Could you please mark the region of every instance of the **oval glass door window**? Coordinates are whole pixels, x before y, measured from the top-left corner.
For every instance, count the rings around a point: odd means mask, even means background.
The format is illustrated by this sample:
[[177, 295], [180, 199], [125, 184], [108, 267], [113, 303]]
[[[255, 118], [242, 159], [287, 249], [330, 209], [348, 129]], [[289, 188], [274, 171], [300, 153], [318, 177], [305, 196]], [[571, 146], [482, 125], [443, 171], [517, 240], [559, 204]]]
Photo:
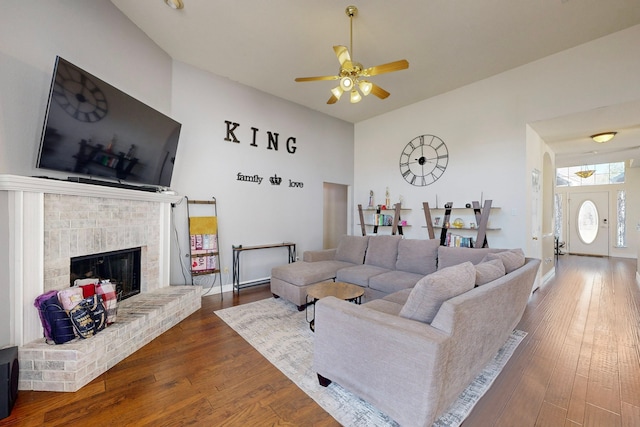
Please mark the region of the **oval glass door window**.
[[587, 200], [582, 203], [578, 212], [578, 233], [581, 240], [586, 244], [591, 244], [596, 238], [598, 233], [599, 217], [596, 206], [591, 200]]

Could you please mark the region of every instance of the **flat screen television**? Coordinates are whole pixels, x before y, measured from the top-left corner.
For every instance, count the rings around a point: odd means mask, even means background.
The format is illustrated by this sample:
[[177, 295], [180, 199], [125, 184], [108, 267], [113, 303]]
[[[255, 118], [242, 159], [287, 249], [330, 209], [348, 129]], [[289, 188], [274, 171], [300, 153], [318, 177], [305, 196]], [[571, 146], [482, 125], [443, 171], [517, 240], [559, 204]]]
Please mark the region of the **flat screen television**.
[[56, 60], [50, 90], [37, 163], [37, 167], [71, 174], [70, 180], [75, 176], [106, 178], [108, 182], [141, 184], [149, 186], [170, 187], [181, 126], [178, 122], [154, 109], [58, 56]]

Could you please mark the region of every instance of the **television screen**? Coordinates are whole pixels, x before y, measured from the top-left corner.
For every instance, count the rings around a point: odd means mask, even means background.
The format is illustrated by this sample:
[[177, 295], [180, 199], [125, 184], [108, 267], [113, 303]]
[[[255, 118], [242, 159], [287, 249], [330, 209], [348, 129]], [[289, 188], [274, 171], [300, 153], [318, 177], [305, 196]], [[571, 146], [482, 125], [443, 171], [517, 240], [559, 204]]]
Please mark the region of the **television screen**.
[[52, 80], [38, 158], [37, 167], [76, 175], [105, 178], [118, 182], [135, 183], [165, 187], [170, 187], [181, 124], [65, 60], [57, 56]]

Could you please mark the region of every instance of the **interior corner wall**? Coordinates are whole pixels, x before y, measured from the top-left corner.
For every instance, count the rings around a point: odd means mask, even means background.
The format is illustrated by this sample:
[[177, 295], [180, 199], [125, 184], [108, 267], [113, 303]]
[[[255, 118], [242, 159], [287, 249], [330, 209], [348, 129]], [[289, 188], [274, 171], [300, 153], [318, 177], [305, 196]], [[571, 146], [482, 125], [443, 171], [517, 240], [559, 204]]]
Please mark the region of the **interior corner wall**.
[[[300, 256], [304, 250], [321, 249], [323, 238], [323, 182], [330, 182], [353, 186], [353, 124], [339, 120], [176, 61], [173, 68], [173, 117], [183, 124], [171, 188], [193, 200], [217, 200], [220, 254], [224, 285], [231, 283], [232, 259], [232, 245], [254, 246], [294, 241]], [[242, 252], [240, 282], [270, 277], [271, 267], [287, 263], [287, 248]], [[172, 283], [189, 282], [188, 267], [184, 262], [189, 251], [186, 205], [182, 202], [172, 210], [178, 239], [172, 242]], [[191, 216], [206, 215], [213, 211], [197, 205], [190, 205]], [[215, 277], [203, 277], [197, 279], [206, 289]], [[273, 176], [282, 180], [278, 186], [271, 183]], [[271, 140], [278, 143], [276, 148]]]
[[[55, 0], [26, 0], [17, 2], [3, 2], [0, 17], [0, 174], [30, 175], [46, 175], [65, 179], [68, 174], [39, 170], [35, 167], [56, 55], [63, 57], [144, 102], [165, 113], [171, 113], [171, 58], [130, 21], [108, 0], [77, 1]], [[14, 328], [5, 318], [16, 306], [16, 295], [10, 294], [9, 277], [0, 282], [0, 291], [5, 296], [0, 304], [0, 345], [16, 345], [11, 335]], [[9, 244], [0, 245], [0, 270], [9, 272]], [[10, 214], [6, 197], [0, 197], [0, 219]], [[7, 242], [6, 236], [7, 230], [1, 229], [0, 242]]]
[[[6, 297], [0, 299], [0, 325], [4, 325], [0, 330], [0, 350], [15, 343], [11, 334], [14, 329], [13, 323], [15, 306], [11, 303], [17, 299], [13, 292], [13, 287], [9, 286], [6, 282], [12, 279], [9, 273], [12, 270], [4, 267], [9, 267], [10, 258], [6, 248], [0, 248], [0, 264], [4, 273], [2, 281], [6, 283], [0, 284], [0, 288]], [[0, 190], [0, 242], [6, 242], [7, 248], [10, 242], [9, 217], [9, 208], [8, 193]]]
[[[299, 244], [299, 250], [322, 247], [322, 181], [329, 181], [351, 186], [353, 182], [353, 125], [320, 114], [237, 84], [229, 80], [206, 74], [181, 64], [174, 64], [179, 76], [173, 79], [174, 65], [172, 59], [119, 11], [109, 0], [77, 1], [51, 0], [44, 2], [27, 0], [4, 4], [0, 21], [0, 174], [45, 175], [66, 179], [67, 173], [37, 170], [35, 166], [55, 57], [59, 55], [158, 110], [175, 118], [183, 124], [172, 188], [192, 198], [218, 197], [223, 262], [231, 268], [231, 244], [261, 244], [290, 240]], [[286, 262], [282, 254], [257, 254], [257, 269], [243, 275], [246, 279], [269, 274], [269, 258], [274, 257], [277, 263]], [[225, 120], [241, 123], [238, 133], [243, 143], [233, 144], [225, 141]], [[265, 149], [267, 131], [281, 134], [278, 153]], [[238, 173], [249, 175], [258, 174], [266, 180], [259, 185], [234, 180]], [[284, 146], [290, 136], [296, 137], [296, 154], [288, 154]], [[271, 187], [267, 179], [276, 173], [284, 179], [280, 188]], [[249, 145], [251, 126], [260, 129], [256, 148]], [[179, 268], [173, 268], [172, 277], [178, 284], [186, 281]], [[173, 210], [178, 227], [186, 223], [180, 212], [182, 205]], [[290, 180], [301, 183], [303, 187], [288, 187]], [[179, 250], [172, 241], [173, 253]], [[179, 264], [175, 256], [172, 264]]]
[[[533, 169], [543, 170], [542, 157], [533, 162], [528, 161], [526, 125], [536, 121], [640, 99], [640, 25], [627, 29], [452, 91], [356, 124], [355, 139], [354, 204], [367, 204], [370, 189], [376, 194], [376, 204], [384, 199], [385, 188], [390, 188], [392, 202], [397, 202], [401, 194], [410, 211], [405, 217], [412, 226], [406, 229], [405, 236], [427, 238], [422, 206], [424, 200], [433, 205], [451, 201], [458, 207], [478, 198], [490, 199], [502, 209], [491, 213], [490, 224], [502, 230], [488, 233], [489, 244], [493, 247], [528, 247], [531, 236], [531, 226], [526, 222], [531, 215], [526, 203], [531, 196], [531, 173]], [[449, 149], [449, 163], [441, 179], [426, 187], [416, 187], [405, 182], [399, 171], [399, 157], [404, 146], [413, 138], [423, 134], [433, 134], [444, 140]]]
[[37, 170], [35, 167], [56, 55], [60, 56], [167, 115], [171, 113], [171, 58], [130, 21], [108, 0], [76, 1], [54, 0], [40, 1], [26, 0], [17, 2], [4, 2], [0, 16], [0, 125], [0, 173], [23, 175], [45, 175], [66, 178], [68, 174]]

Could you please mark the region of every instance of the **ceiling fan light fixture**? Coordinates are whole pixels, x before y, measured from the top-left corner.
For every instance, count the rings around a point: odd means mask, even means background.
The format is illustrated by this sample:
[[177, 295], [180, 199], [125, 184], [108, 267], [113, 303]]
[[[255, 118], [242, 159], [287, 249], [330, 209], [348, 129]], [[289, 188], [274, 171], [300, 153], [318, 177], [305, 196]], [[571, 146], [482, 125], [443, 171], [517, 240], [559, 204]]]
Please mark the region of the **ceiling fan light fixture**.
[[175, 10], [183, 9], [184, 7], [182, 0], [164, 0], [165, 4], [171, 8]]
[[365, 80], [361, 80], [358, 85], [364, 96], [366, 96], [370, 94], [372, 90], [373, 86], [372, 83], [369, 82]]
[[331, 91], [334, 97], [338, 100], [339, 100], [344, 91], [343, 92], [342, 88], [339, 86], [336, 87], [330, 90]]
[[361, 101], [362, 97], [355, 87], [351, 92], [350, 97], [350, 102], [353, 103], [357, 103]]
[[600, 143], [604, 143], [608, 142], [614, 138], [616, 136], [617, 132], [611, 131], [609, 132], [605, 132], [592, 135], [591, 136], [591, 137], [595, 142]]
[[340, 82], [340, 86], [343, 91], [351, 91], [353, 88], [353, 81], [350, 77], [346, 76], [341, 78]]
[[363, 67], [361, 63], [357, 62], [352, 59], [353, 49], [353, 18], [358, 14], [358, 9], [354, 6], [348, 6], [345, 11], [350, 21], [350, 29], [349, 33], [350, 39], [349, 48], [343, 45], [334, 45], [333, 49], [340, 65], [340, 69], [336, 75], [329, 75], [309, 77], [298, 77], [294, 79], [297, 82], [324, 81], [329, 80], [334, 81], [338, 80], [339, 86], [331, 90], [332, 94], [326, 104], [335, 104], [343, 93], [349, 92], [351, 103], [356, 103], [362, 100], [362, 96], [368, 96], [371, 92], [380, 99], [385, 99], [391, 94], [379, 86], [363, 79], [383, 74], [403, 70], [409, 67], [408, 61], [404, 59], [366, 68]]

